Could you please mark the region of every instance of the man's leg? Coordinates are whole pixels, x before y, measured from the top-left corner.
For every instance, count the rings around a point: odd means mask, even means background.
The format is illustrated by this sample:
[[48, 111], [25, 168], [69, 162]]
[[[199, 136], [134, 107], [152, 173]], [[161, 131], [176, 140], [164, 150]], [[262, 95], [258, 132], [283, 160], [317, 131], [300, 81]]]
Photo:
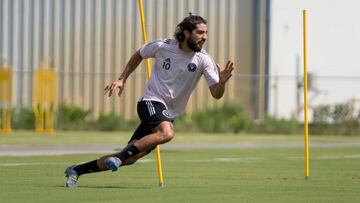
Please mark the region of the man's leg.
[[[135, 155], [130, 157], [123, 162], [122, 163], [121, 165], [123, 166], [126, 165], [130, 165], [134, 163], [139, 159], [143, 157], [149, 153], [146, 152], [139, 152], [139, 153]], [[102, 157], [97, 160], [97, 164], [101, 171], [103, 171], [110, 170], [106, 167], [105, 163], [105, 160], [110, 157], [114, 157], [119, 154], [120, 153], [117, 153], [115, 154], [106, 155]], [[131, 141], [130, 141], [128, 145], [120, 152], [121, 153], [127, 150], [128, 150], [129, 147], [134, 144], [137, 140], [136, 139]]]
[[[96, 160], [85, 163], [78, 165], [73, 165], [69, 167], [65, 170], [65, 174], [67, 178], [66, 185], [67, 187], [72, 188], [76, 187], [77, 181], [79, 177], [84, 174], [105, 171], [112, 169], [105, 165], [108, 158], [112, 158], [116, 157], [121, 162], [116, 164], [116, 169], [120, 166], [130, 165], [134, 163], [139, 159], [146, 155], [155, 147], [160, 144], [166, 143], [172, 139], [174, 135], [172, 128], [172, 123], [169, 124], [159, 125], [158, 131], [142, 138], [129, 143], [127, 147], [123, 149], [120, 153], [108, 155], [106, 155]], [[130, 155], [128, 151], [135, 147], [137, 152]], [[170, 133], [166, 131], [170, 129]], [[122, 160], [118, 158], [122, 156]], [[136, 147], [139, 146], [139, 149]]]
[[[150, 126], [142, 122], [138, 127], [131, 138], [128, 145], [119, 153], [114, 154], [106, 155], [95, 160], [82, 164], [69, 166], [65, 171], [65, 175], [67, 178], [66, 186], [71, 188], [76, 186], [78, 178], [82, 175], [85, 174], [98, 172], [110, 170], [110, 169], [114, 171], [121, 165], [130, 165], [136, 162], [140, 158], [146, 155], [152, 148], [143, 151], [139, 151], [135, 145], [134, 147], [134, 143], [150, 134], [154, 134]], [[105, 164], [107, 160], [108, 165]]]
[[[171, 120], [165, 116], [164, 112], [166, 109], [164, 105], [158, 102], [144, 101], [138, 103], [138, 112], [139, 116], [142, 121], [141, 123], [135, 132], [126, 148], [119, 153], [104, 156], [98, 159], [83, 164], [70, 166], [66, 169], [65, 174], [68, 179], [66, 183], [68, 187], [75, 187], [78, 177], [84, 174], [105, 171], [110, 169], [114, 171], [121, 165], [129, 165], [135, 163], [140, 158], [144, 156], [158, 145], [170, 141], [174, 136], [173, 126]], [[150, 112], [155, 111], [156, 108], [156, 115], [149, 115]], [[143, 123], [145, 119], [146, 123]], [[151, 107], [151, 111], [149, 109]]]
[[166, 121], [162, 121], [154, 130], [155, 132], [149, 135], [142, 138], [134, 143], [134, 146], [141, 152], [150, 150], [156, 147], [157, 145], [162, 144], [168, 142], [173, 139], [174, 135], [174, 131], [172, 122]]
[[[136, 141], [132, 144], [129, 144], [127, 148], [118, 154], [114, 156], [106, 157], [97, 163], [99, 164], [104, 163], [104, 168], [109, 168], [113, 171], [115, 171], [128, 159], [132, 157], [136, 157], [140, 158], [147, 154], [149, 150], [150, 151], [156, 147], [157, 145], [165, 143], [171, 140], [174, 136], [174, 134], [172, 122], [166, 121], [162, 121], [155, 129], [154, 133], [147, 135]], [[128, 163], [134, 163], [137, 159], [134, 161], [128, 161]], [[140, 154], [140, 156], [136, 155]]]
[[[65, 171], [65, 176], [67, 177], [66, 186], [67, 187], [72, 188], [76, 187], [77, 182], [79, 177], [84, 174], [92, 173], [110, 170], [105, 164], [105, 160], [110, 157], [114, 157], [119, 154], [118, 153], [114, 154], [106, 155], [96, 160], [95, 160], [85, 163], [82, 164], [69, 166]], [[122, 166], [134, 164], [138, 159], [148, 154], [145, 152], [141, 152], [131, 157], [126, 160], [121, 164]], [[126, 149], [126, 148], [122, 150], [123, 151], [127, 150]], [[127, 147], [130, 145], [129, 143]]]
[[[123, 153], [130, 147], [128, 146], [135, 145], [139, 149], [139, 153], [126, 159], [121, 165], [123, 166], [128, 165], [134, 164], [137, 160], [143, 157], [152, 151], [157, 145], [165, 143], [171, 140], [174, 136], [173, 127], [172, 123], [170, 121], [170, 125], [165, 124], [161, 124], [157, 127], [155, 129], [156, 132], [149, 135], [143, 137], [139, 140], [134, 139], [130, 142], [129, 143], [126, 148], [125, 148], [119, 153]], [[104, 163], [105, 159], [112, 156], [116, 156], [118, 154], [113, 154], [111, 155], [107, 155], [102, 157], [97, 161], [98, 165], [101, 170], [108, 170], [105, 165]], [[172, 135], [164, 133], [165, 132], [167, 127], [171, 127], [171, 132], [167, 132], [172, 134]]]
[[[79, 177], [84, 174], [106, 171], [110, 169], [110, 168], [105, 165], [104, 161], [109, 157], [114, 157], [120, 153], [118, 153], [114, 154], [106, 155], [98, 159], [89, 162], [76, 165], [69, 166], [64, 172], [66, 177], [67, 177], [66, 186], [70, 188], [75, 188]], [[132, 136], [130, 140], [128, 145], [122, 150], [122, 152], [129, 148], [136, 141], [149, 134], [153, 133], [151, 129], [147, 124], [141, 123], [136, 130]], [[125, 162], [121, 165], [128, 165], [132, 163], [135, 163], [137, 159], [142, 157], [146, 155], [146, 153], [138, 153], [138, 155], [128, 161], [126, 159]]]

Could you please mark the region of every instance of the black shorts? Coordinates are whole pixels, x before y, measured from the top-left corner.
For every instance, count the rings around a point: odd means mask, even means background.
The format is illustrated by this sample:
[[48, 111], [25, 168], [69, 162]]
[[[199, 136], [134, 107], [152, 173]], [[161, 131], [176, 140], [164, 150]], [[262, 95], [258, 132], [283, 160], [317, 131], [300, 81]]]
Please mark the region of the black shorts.
[[153, 129], [158, 126], [161, 122], [166, 121], [173, 122], [173, 119], [169, 118], [169, 116], [168, 111], [163, 103], [155, 101], [147, 100], [143, 100], [138, 102], [137, 107], [137, 112], [141, 122], [129, 141], [129, 143], [134, 140], [138, 140], [145, 136], [150, 134], [153, 133]]

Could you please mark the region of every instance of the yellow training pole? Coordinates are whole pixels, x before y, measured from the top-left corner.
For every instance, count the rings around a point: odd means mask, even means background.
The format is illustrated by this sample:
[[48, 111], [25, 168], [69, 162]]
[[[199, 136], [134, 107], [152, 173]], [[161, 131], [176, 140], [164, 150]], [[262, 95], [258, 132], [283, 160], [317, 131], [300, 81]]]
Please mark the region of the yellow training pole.
[[306, 10], [303, 10], [303, 40], [304, 68], [304, 127], [305, 147], [305, 179], [307, 180], [309, 176], [309, 153], [308, 134], [308, 107], [307, 88], [307, 60], [306, 34]]
[[0, 132], [2, 132], [5, 134], [10, 134], [12, 131], [11, 127], [11, 123], [12, 93], [12, 69], [9, 67], [1, 66], [0, 64], [0, 97], [1, 111], [1, 115]]
[[[160, 153], [160, 149], [159, 144], [156, 148], [157, 165], [158, 171], [159, 182], [159, 186], [162, 188], [164, 187], [162, 169], [161, 158]], [[144, 43], [147, 43], [147, 36], [146, 32], [144, 16], [142, 0], [138, 0], [139, 6], [140, 14], [142, 29], [143, 39]], [[151, 74], [150, 62], [149, 59], [146, 59], [147, 75], [147, 79], [149, 79]]]

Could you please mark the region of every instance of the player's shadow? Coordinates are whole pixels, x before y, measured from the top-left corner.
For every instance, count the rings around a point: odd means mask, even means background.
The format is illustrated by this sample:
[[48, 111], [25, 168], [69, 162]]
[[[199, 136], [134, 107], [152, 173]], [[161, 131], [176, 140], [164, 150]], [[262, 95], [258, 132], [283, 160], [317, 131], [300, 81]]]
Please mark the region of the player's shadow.
[[[101, 185], [97, 186], [91, 185], [80, 185], [82, 186], [78, 186], [78, 188], [87, 188], [104, 189], [150, 189], [153, 187], [139, 186], [122, 186], [106, 185]], [[67, 188], [63, 185], [57, 185], [54, 187]]]
[[97, 186], [89, 185], [83, 185], [85, 186], [80, 186], [78, 187], [85, 188], [90, 188], [105, 189], [109, 189], [113, 188], [120, 189], [149, 189], [152, 187], [138, 186], [122, 186], [106, 185]]

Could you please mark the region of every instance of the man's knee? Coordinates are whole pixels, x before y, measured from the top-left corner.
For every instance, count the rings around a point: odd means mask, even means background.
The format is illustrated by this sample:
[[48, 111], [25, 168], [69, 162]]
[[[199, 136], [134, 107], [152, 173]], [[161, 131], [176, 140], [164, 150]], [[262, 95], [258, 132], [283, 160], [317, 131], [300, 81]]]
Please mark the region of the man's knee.
[[174, 135], [174, 131], [172, 130], [167, 130], [169, 131], [165, 131], [162, 136], [163, 136], [163, 140], [164, 142], [168, 142], [173, 139]]
[[174, 131], [172, 123], [168, 122], [164, 123], [163, 123], [158, 126], [157, 132], [161, 138], [161, 144], [164, 143], [168, 142], [173, 139], [174, 135]]

